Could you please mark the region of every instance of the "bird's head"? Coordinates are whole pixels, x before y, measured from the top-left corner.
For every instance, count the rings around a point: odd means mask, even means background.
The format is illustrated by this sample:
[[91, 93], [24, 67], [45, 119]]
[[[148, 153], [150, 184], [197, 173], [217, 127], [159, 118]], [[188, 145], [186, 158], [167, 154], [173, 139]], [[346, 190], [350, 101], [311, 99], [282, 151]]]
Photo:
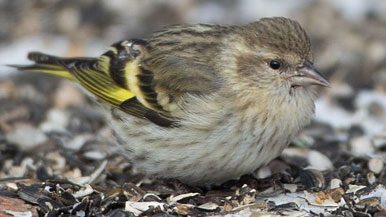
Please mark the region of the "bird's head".
[[238, 75], [237, 77], [250, 85], [259, 88], [275, 88], [286, 91], [292, 92], [296, 89], [308, 89], [309, 86], [314, 85], [329, 86], [329, 82], [316, 70], [313, 64], [310, 41], [306, 33], [300, 25], [295, 21], [286, 18], [278, 17], [273, 18], [265, 18], [253, 23], [243, 26], [240, 31], [241, 32], [238, 43], [236, 54], [236, 62]]

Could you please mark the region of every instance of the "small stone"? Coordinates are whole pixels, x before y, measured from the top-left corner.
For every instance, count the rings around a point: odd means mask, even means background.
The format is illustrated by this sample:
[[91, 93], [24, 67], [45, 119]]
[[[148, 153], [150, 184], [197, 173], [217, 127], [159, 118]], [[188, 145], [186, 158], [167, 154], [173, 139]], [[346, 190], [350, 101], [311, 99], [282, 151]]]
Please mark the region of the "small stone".
[[89, 184], [86, 184], [83, 188], [73, 193], [72, 196], [76, 198], [80, 198], [91, 194], [95, 191], [94, 190]]
[[331, 161], [328, 157], [317, 151], [312, 150], [312, 151], [309, 152], [307, 158], [310, 166], [309, 166], [310, 168], [322, 171], [333, 169], [333, 165]]
[[142, 196], [142, 200], [145, 202], [152, 202], [150, 201], [161, 202], [162, 200], [162, 198], [161, 198], [157, 195], [153, 193], [146, 193], [146, 194]]
[[199, 195], [199, 193], [185, 193], [187, 194], [182, 194], [175, 196], [171, 195], [168, 200], [168, 202], [173, 204], [179, 201], [184, 199], [189, 198], [195, 197]]
[[16, 183], [11, 182], [4, 184], [9, 188], [15, 191], [19, 189]]
[[291, 193], [295, 193], [298, 187], [296, 184], [284, 184], [283, 187], [285, 189]]
[[48, 111], [46, 120], [42, 123], [41, 122], [40, 129], [43, 130], [45, 132], [51, 132], [55, 131], [60, 132], [64, 132], [66, 131], [66, 127], [68, 124], [69, 116], [64, 110], [56, 109], [52, 109]]
[[325, 185], [325, 180], [323, 174], [318, 170], [310, 169], [306, 169], [308, 170], [302, 170], [299, 172], [299, 176], [300, 180], [304, 186], [308, 189], [323, 189]]
[[225, 201], [223, 208], [225, 212], [229, 212], [230, 211], [234, 208], [232, 204], [229, 202]]
[[373, 172], [369, 172], [367, 175], [367, 180], [370, 185], [374, 184], [376, 182], [376, 178], [374, 173]]
[[146, 211], [152, 207], [154, 208], [158, 208], [161, 210], [165, 210], [165, 205], [164, 203], [156, 202], [142, 202], [126, 201], [125, 206], [125, 210], [131, 212], [136, 216], [137, 216]]
[[17, 126], [15, 130], [7, 134], [6, 135], [6, 139], [9, 143], [17, 145], [21, 150], [30, 150], [43, 143], [47, 141], [47, 136], [40, 130], [30, 125], [22, 124], [24, 125], [21, 125]]
[[358, 191], [364, 188], [366, 188], [366, 186], [360, 185], [351, 185], [351, 184], [347, 187], [350, 187], [346, 190], [346, 194], [350, 193], [354, 193], [354, 194]]
[[64, 177], [68, 179], [74, 180], [81, 179], [83, 177], [82, 174], [81, 170], [79, 168], [75, 168], [73, 169], [68, 171], [64, 173], [63, 174]]
[[383, 168], [384, 168], [384, 164], [382, 160], [378, 158], [373, 158], [368, 161], [368, 166], [369, 170], [376, 174], [380, 174], [378, 173], [382, 172]]
[[350, 143], [351, 150], [353, 154], [354, 155], [360, 157], [366, 157], [374, 153], [374, 149], [373, 144], [370, 138], [366, 136], [359, 136], [361, 137], [356, 137], [351, 140]]
[[198, 206], [197, 208], [202, 210], [209, 211], [216, 211], [219, 207], [218, 205], [212, 202], [208, 202]]
[[93, 136], [88, 134], [81, 134], [76, 136], [72, 139], [64, 144], [67, 149], [76, 150], [76, 151], [81, 149], [87, 142], [93, 139]]
[[51, 152], [46, 155], [46, 158], [49, 162], [50, 160], [50, 168], [51, 166], [53, 170], [58, 171], [63, 171], [66, 166], [66, 159], [57, 151], [55, 152]]
[[173, 209], [177, 214], [187, 216], [189, 213], [190, 209], [191, 209], [195, 206], [188, 204], [183, 204], [177, 203]]
[[350, 175], [352, 168], [350, 166], [345, 165], [341, 166], [338, 170], [338, 173], [340, 178], [343, 179]]
[[341, 200], [344, 194], [345, 193], [343, 189], [339, 187], [340, 188], [335, 188], [329, 191], [328, 193], [331, 198], [335, 203], [339, 203]]
[[280, 160], [272, 160], [268, 165], [270, 169], [272, 174], [288, 174], [288, 171], [291, 171], [291, 167], [287, 164], [284, 162]]
[[349, 177], [347, 178], [343, 181], [345, 185], [354, 184], [356, 180], [354, 177]]
[[342, 183], [342, 181], [340, 179], [334, 178], [330, 181], [330, 189], [333, 189], [341, 187]]
[[92, 150], [88, 151], [84, 153], [83, 154], [84, 157], [91, 160], [102, 160], [106, 158], [107, 154], [98, 150]]
[[298, 148], [294, 148], [290, 147], [285, 149], [284, 149], [281, 155], [283, 160], [284, 161], [288, 164], [291, 164], [296, 165], [300, 167], [305, 167], [309, 164], [308, 163], [307, 157], [310, 151], [309, 149]]
[[59, 87], [55, 93], [54, 98], [54, 103], [56, 108], [61, 108], [61, 109], [82, 104], [84, 101], [84, 96], [79, 90], [76, 86], [68, 82], [62, 82]]
[[254, 194], [246, 194], [243, 199], [241, 204], [244, 205], [250, 204], [255, 202], [256, 201], [255, 196], [257, 196], [253, 193]]
[[261, 179], [263, 179], [271, 176], [272, 174], [272, 172], [270, 168], [268, 167], [263, 167], [261, 168], [257, 171], [256, 178]]
[[326, 201], [328, 199], [328, 195], [326, 195], [326, 193], [322, 191], [318, 192], [315, 192], [315, 202], [318, 204], [323, 204], [325, 200]]

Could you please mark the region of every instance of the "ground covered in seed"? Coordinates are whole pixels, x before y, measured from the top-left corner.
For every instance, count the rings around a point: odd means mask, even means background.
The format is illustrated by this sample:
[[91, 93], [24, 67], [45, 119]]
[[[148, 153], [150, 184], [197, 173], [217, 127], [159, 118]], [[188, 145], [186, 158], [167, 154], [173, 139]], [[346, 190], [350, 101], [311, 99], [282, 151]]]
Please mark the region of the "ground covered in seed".
[[[0, 5], [0, 17], [7, 21], [0, 23], [0, 216], [117, 216], [309, 216], [386, 216], [386, 28], [385, 3], [360, 0], [342, 4], [337, 1], [282, 1], [278, 4], [269, 4], [265, 1], [161, 1], [152, 5], [145, 1], [80, 1], [70, 0], [56, 3], [48, 1], [3, 1]], [[322, 89], [316, 104], [316, 112], [314, 120], [283, 153], [280, 157], [256, 172], [217, 186], [195, 187], [186, 185], [176, 180], [153, 179], [142, 175], [118, 152], [111, 131], [93, 103], [71, 83], [51, 77], [35, 74], [18, 74], [2, 65], [25, 63], [25, 52], [36, 49], [63, 56], [99, 55], [115, 40], [144, 37], [168, 24], [191, 22], [230, 23], [240, 24], [251, 21], [253, 17], [271, 16], [270, 11], [298, 20], [310, 35], [314, 54], [315, 65], [331, 82], [331, 88]]]

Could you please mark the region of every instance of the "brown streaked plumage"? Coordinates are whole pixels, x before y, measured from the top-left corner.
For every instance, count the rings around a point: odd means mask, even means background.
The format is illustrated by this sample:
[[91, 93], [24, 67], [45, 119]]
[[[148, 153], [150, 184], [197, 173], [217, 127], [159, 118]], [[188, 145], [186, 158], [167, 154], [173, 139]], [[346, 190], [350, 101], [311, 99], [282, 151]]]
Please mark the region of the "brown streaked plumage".
[[306, 33], [299, 24], [295, 21], [284, 18], [270, 19], [265, 18], [257, 22], [250, 24], [251, 28], [255, 29], [255, 32], [248, 31], [252, 33], [250, 41], [255, 41], [254, 44], [258, 43], [261, 47], [266, 48], [271, 50], [275, 50], [275, 52], [292, 54], [307, 58], [307, 59], [312, 60], [311, 46], [310, 41]]
[[253, 171], [278, 156], [287, 145], [305, 125], [309, 123], [314, 111], [314, 94], [310, 86], [315, 85], [328, 86], [328, 82], [313, 68], [310, 41], [306, 33], [297, 22], [286, 18], [265, 18], [253, 23], [241, 26], [224, 26], [203, 24], [170, 26], [153, 34], [146, 40], [127, 40], [116, 43], [105, 53], [98, 58], [61, 58], [34, 52], [28, 56], [36, 64], [28, 66], [17, 66], [20, 70], [31, 71], [39, 71], [63, 77], [77, 82], [100, 102], [110, 124], [116, 133], [123, 153], [131, 159], [135, 166], [149, 175], [179, 179], [189, 184], [204, 184], [219, 183]]

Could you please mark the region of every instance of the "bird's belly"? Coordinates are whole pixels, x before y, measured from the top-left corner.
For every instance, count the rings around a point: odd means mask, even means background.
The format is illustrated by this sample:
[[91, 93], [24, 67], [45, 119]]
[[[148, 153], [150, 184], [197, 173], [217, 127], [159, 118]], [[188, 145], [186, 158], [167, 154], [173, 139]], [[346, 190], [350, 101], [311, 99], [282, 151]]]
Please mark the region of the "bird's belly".
[[122, 142], [122, 146], [126, 154], [132, 161], [137, 168], [149, 175], [179, 179], [184, 182], [194, 184], [220, 183], [227, 180], [239, 177], [244, 174], [252, 172], [259, 167], [263, 166], [271, 160], [279, 155], [282, 150], [287, 144], [288, 137], [287, 133], [283, 134], [278, 131], [281, 129], [265, 129], [258, 125], [243, 129], [232, 122], [226, 123], [220, 127], [212, 130], [194, 129], [185, 127], [171, 128], [163, 128], [150, 123], [148, 121], [136, 118], [126, 114], [122, 113], [120, 119], [122, 120], [111, 119], [111, 125]]

